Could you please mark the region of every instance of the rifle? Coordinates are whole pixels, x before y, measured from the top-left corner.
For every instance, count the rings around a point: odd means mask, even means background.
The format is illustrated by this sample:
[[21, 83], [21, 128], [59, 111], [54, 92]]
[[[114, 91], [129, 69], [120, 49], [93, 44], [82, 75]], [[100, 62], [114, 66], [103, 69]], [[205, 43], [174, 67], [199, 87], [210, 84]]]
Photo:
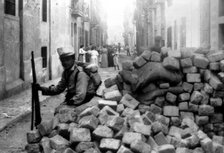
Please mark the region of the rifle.
[[33, 130], [34, 125], [35, 127], [41, 123], [41, 116], [40, 109], [39, 96], [37, 86], [36, 87], [37, 81], [36, 77], [35, 64], [34, 57], [34, 53], [32, 50], [31, 54], [31, 58], [32, 74], [33, 78], [32, 89], [32, 102], [31, 107], [32, 107], [31, 124], [31, 130]]

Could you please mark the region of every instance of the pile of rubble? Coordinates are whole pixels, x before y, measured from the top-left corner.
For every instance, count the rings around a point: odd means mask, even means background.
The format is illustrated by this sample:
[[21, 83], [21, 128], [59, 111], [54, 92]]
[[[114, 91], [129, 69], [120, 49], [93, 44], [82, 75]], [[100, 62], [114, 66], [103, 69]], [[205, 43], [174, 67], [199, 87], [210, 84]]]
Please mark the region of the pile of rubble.
[[85, 104], [80, 107], [74, 108], [67, 106], [62, 107], [52, 120], [42, 122], [36, 130], [28, 132], [27, 137], [28, 144], [25, 149], [31, 153], [41, 152], [48, 153], [148, 153], [224, 153], [224, 128], [222, 107], [223, 108], [224, 87], [223, 83], [224, 79], [224, 53], [221, 51], [213, 53], [207, 53], [203, 50], [198, 50], [195, 54], [191, 55], [183, 54], [178, 57], [164, 57], [159, 53], [146, 51], [140, 56], [133, 61], [128, 61], [123, 63], [123, 70], [114, 78], [107, 79], [104, 83], [106, 88], [100, 87], [98, 94], [104, 97], [94, 99], [92, 105]]

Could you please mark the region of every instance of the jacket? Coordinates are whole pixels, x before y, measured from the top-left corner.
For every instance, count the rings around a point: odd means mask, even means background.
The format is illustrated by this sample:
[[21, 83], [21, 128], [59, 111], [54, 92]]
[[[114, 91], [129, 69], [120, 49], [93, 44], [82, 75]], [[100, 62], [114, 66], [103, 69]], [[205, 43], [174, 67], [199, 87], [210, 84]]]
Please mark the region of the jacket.
[[[49, 87], [42, 87], [42, 94], [45, 95], [56, 95], [61, 93], [65, 91], [65, 89], [67, 89], [66, 92], [65, 101], [73, 100], [74, 102], [74, 104], [81, 104], [85, 99], [87, 95], [91, 95], [95, 94], [94, 86], [92, 82], [90, 81], [90, 77], [78, 67], [75, 65], [70, 69], [68, 70], [64, 70], [64, 73], [63, 71], [61, 79], [59, 82], [56, 86], [53, 85]], [[77, 75], [77, 80], [75, 80], [76, 78], [76, 73]]]

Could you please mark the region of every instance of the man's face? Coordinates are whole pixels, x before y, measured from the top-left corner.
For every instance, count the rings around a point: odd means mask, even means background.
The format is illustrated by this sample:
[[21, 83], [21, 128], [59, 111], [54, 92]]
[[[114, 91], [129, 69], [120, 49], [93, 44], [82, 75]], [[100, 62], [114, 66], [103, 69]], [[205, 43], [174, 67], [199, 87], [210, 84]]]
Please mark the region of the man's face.
[[70, 56], [66, 57], [60, 58], [61, 63], [64, 69], [67, 70], [65, 69], [70, 69], [74, 64], [74, 57], [73, 56]]

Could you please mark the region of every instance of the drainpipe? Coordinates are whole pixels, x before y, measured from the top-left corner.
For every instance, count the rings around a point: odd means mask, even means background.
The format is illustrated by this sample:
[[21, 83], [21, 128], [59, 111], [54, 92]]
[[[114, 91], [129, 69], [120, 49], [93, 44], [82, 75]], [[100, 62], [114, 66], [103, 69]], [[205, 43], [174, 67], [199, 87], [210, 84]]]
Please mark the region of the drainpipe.
[[49, 0], [49, 79], [52, 80], [52, 58], [51, 43], [51, 0]]

